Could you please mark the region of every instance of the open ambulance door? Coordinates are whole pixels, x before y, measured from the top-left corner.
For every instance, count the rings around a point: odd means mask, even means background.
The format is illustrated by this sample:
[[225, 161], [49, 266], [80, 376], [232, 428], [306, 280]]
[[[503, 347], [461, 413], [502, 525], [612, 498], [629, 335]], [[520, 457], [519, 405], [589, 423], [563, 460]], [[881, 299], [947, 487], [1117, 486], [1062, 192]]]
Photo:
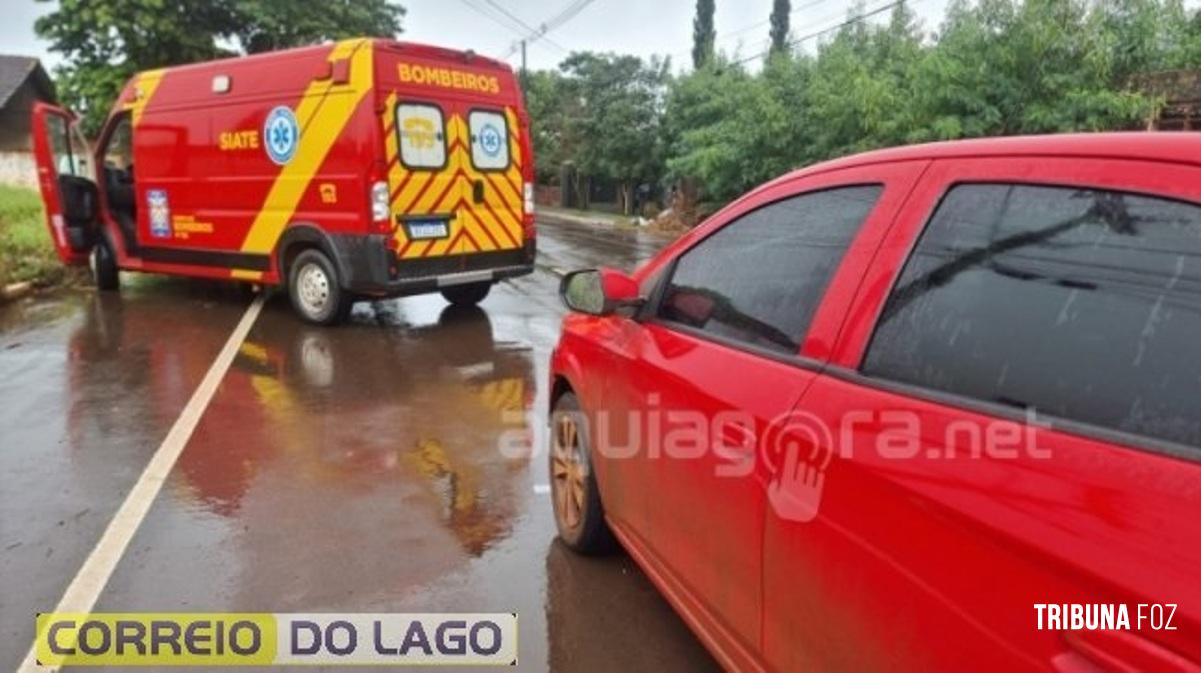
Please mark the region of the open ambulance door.
[[75, 124], [73, 114], [60, 108], [40, 102], [34, 105], [32, 123], [34, 152], [38, 171], [38, 181], [45, 208], [48, 226], [59, 257], [65, 264], [84, 264], [99, 235], [100, 227], [100, 207], [95, 176], [94, 157], [90, 147]]

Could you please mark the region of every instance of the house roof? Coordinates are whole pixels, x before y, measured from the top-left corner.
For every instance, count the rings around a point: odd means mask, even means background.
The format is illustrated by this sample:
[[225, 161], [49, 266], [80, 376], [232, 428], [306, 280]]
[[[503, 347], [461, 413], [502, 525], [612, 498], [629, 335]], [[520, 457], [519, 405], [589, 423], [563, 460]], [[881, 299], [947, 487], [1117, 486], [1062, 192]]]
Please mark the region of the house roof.
[[53, 83], [41, 65], [38, 59], [32, 57], [5, 55], [0, 55], [0, 109], [6, 106], [10, 98], [28, 81], [36, 88], [41, 98], [53, 102], [57, 100]]

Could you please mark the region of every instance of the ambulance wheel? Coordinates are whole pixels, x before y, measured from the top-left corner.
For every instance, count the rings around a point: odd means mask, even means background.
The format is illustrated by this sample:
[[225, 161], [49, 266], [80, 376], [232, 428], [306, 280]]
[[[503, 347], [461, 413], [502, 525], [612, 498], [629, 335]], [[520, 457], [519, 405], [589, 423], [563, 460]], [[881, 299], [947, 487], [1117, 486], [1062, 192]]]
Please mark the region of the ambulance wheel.
[[489, 293], [491, 286], [491, 282], [486, 281], [446, 287], [440, 291], [443, 297], [454, 306], [474, 306], [481, 302]]
[[318, 325], [334, 325], [342, 322], [349, 316], [353, 303], [353, 296], [341, 289], [336, 268], [325, 254], [315, 249], [308, 249], [298, 255], [289, 269], [288, 290], [293, 307], [304, 320]]
[[119, 270], [114, 250], [107, 236], [102, 234], [92, 250], [91, 259], [91, 268], [94, 281], [98, 289], [102, 291], [115, 291], [119, 289]]

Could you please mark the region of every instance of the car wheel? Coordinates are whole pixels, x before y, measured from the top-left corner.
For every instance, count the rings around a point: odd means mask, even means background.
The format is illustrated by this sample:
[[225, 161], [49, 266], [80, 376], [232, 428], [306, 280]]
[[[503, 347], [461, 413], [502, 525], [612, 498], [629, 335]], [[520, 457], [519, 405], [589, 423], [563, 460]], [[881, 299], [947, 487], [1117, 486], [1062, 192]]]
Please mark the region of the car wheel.
[[106, 234], [101, 234], [93, 247], [91, 257], [91, 268], [94, 281], [98, 289], [102, 291], [115, 291], [119, 289], [119, 270], [114, 249]]
[[491, 286], [491, 282], [484, 282], [472, 283], [447, 287], [442, 289], [441, 293], [446, 300], [455, 306], [471, 306], [480, 303], [489, 293]]
[[288, 291], [292, 304], [297, 313], [306, 321], [321, 325], [336, 325], [347, 318], [353, 303], [353, 298], [341, 288], [336, 269], [324, 253], [315, 249], [309, 249], [300, 253], [289, 268]]
[[592, 467], [590, 442], [587, 424], [574, 393], [566, 393], [556, 402], [552, 416], [552, 427], [549, 456], [552, 503], [559, 536], [568, 547], [582, 554], [598, 554], [612, 550], [616, 544], [605, 520], [599, 491]]

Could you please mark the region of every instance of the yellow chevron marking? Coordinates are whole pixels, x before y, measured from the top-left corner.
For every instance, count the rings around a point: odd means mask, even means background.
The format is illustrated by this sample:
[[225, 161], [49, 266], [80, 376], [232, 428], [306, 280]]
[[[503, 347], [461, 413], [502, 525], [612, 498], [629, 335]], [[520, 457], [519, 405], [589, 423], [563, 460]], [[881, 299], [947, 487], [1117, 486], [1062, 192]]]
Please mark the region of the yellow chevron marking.
[[241, 248], [243, 252], [266, 254], [271, 252], [293, 215], [311, 180], [362, 99], [371, 89], [373, 77], [372, 58], [373, 51], [369, 40], [357, 39], [337, 42], [328, 57], [330, 62], [350, 58], [350, 83], [336, 86], [330, 79], [311, 82], [295, 111], [302, 137], [293, 159], [280, 170]]
[[[382, 122], [382, 128], [386, 130], [390, 128], [394, 123], [397, 94], [393, 91], [386, 99]], [[394, 127], [385, 136], [386, 159], [389, 166], [396, 159], [398, 151], [398, 135]], [[391, 183], [390, 187], [394, 188], [396, 183]]]
[[522, 161], [519, 140], [519, 125], [514, 110], [510, 107], [505, 107], [505, 113], [509, 134], [511, 166], [521, 169]]
[[[392, 203], [393, 212], [402, 213], [453, 213], [447, 238], [412, 243], [402, 256], [406, 259], [520, 247], [524, 238], [521, 220], [523, 178], [520, 169], [520, 149], [517, 117], [512, 108], [506, 108], [505, 113], [509, 125], [512, 166], [502, 173], [476, 171], [471, 161], [468, 124], [462, 115], [449, 115], [445, 122], [446, 144], [449, 152], [446, 165], [440, 172], [419, 171], [411, 173], [398, 165], [389, 170], [389, 184], [394, 191], [407, 176], [408, 180]], [[478, 180], [484, 182], [488, 200], [488, 205], [473, 203], [470, 196], [473, 183]], [[385, 140], [390, 167], [398, 150], [393, 133]], [[392, 93], [381, 121], [385, 129], [389, 125], [396, 97]], [[398, 226], [394, 239], [395, 250], [403, 248], [407, 241], [403, 228]], [[464, 230], [469, 237], [455, 238]]]
[[412, 171], [413, 175], [409, 179], [401, 191], [393, 201], [393, 209], [402, 213], [408, 213], [412, 210], [411, 206], [413, 201], [429, 181], [435, 179], [435, 174], [423, 171]]
[[138, 73], [134, 86], [136, 98], [125, 106], [126, 110], [131, 110], [132, 123], [134, 127], [139, 125], [145, 109], [159, 85], [165, 73], [165, 69], [158, 69]]
[[[504, 245], [504, 239], [496, 234], [489, 235], [490, 232], [485, 232], [486, 226], [480, 218], [478, 212], [464, 210], [464, 215], [468, 231], [483, 251], [490, 251], [498, 249], [498, 245]], [[496, 245], [492, 242], [492, 238], [499, 238]]]

